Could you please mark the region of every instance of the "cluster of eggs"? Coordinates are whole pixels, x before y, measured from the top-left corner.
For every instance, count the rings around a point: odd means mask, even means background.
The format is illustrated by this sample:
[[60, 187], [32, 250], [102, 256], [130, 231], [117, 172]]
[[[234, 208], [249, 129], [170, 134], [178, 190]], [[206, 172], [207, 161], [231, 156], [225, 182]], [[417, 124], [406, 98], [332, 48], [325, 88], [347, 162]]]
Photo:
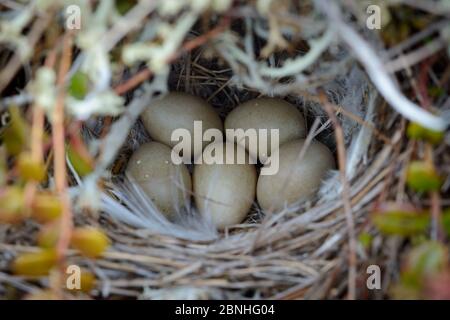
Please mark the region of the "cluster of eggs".
[[[172, 92], [148, 106], [141, 116], [144, 126], [154, 141], [143, 145], [132, 155], [127, 168], [127, 175], [134, 182], [138, 184], [159, 210], [169, 218], [187, 204], [193, 193], [198, 211], [220, 229], [240, 223], [245, 219], [256, 197], [261, 208], [266, 211], [276, 211], [312, 195], [317, 189], [327, 171], [334, 168], [334, 159], [329, 149], [319, 142], [313, 140], [303, 153], [302, 150], [305, 143], [306, 129], [305, 119], [300, 111], [294, 106], [283, 100], [272, 98], [257, 98], [244, 103], [232, 110], [225, 119], [224, 125], [212, 106], [200, 98], [184, 93]], [[203, 163], [194, 165], [192, 178], [185, 164], [175, 165], [171, 158], [172, 147], [178, 143], [171, 140], [172, 131], [183, 128], [194, 134], [194, 121], [202, 121], [202, 131], [213, 128], [222, 132], [226, 129], [279, 129], [279, 148], [272, 150], [268, 149], [268, 158], [276, 156], [280, 165], [276, 174], [258, 176], [255, 164], [213, 163], [207, 159], [212, 154], [206, 150], [211, 147], [222, 149], [225, 157], [226, 150], [249, 152], [248, 157], [258, 157], [257, 149], [249, 148], [247, 139], [238, 143], [226, 141], [203, 142], [202, 154], [194, 154], [194, 157], [203, 156]]]

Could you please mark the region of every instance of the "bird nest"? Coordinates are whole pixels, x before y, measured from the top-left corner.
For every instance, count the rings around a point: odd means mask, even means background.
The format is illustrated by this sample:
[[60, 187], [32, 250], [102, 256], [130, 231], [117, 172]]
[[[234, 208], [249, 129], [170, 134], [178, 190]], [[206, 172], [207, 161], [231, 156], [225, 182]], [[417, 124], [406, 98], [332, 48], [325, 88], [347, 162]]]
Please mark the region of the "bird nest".
[[[134, 149], [150, 140], [139, 120], [133, 127], [115, 165], [115, 178], [110, 186], [111, 196], [106, 198], [104, 215], [115, 248], [130, 259], [126, 262], [133, 271], [123, 273], [121, 277], [114, 277], [107, 282], [109, 293], [126, 290], [142, 298], [211, 298], [218, 299], [263, 298], [322, 298], [344, 294], [349, 263], [348, 220], [345, 213], [345, 201], [351, 206], [351, 218], [355, 233], [367, 223], [370, 207], [385, 187], [385, 179], [391, 173], [388, 169], [394, 155], [392, 141], [384, 134], [394, 130], [392, 120], [386, 128], [376, 124], [380, 113], [386, 115], [386, 111], [364, 74], [358, 67], [353, 67], [345, 74], [323, 84], [327, 105], [339, 115], [339, 125], [343, 133], [341, 144], [345, 151], [347, 167], [347, 196], [343, 198], [339, 170], [330, 172], [316, 196], [278, 212], [262, 212], [256, 202], [244, 223], [219, 232], [196, 220], [195, 207], [184, 217], [173, 223], [166, 220], [149, 202], [133, 183], [122, 180], [124, 164]], [[260, 91], [244, 86], [237, 86], [233, 81], [233, 71], [203, 57], [200, 49], [174, 63], [169, 79], [169, 90], [188, 92], [209, 101], [223, 117], [238, 104], [262, 95]], [[294, 91], [282, 96], [306, 114], [309, 132], [307, 139], [317, 139], [325, 144], [338, 156], [333, 122], [313, 94], [309, 98]], [[363, 276], [363, 259], [359, 259], [354, 271]]]
[[[94, 260], [85, 258], [68, 249], [65, 263], [78, 265], [94, 273], [98, 281], [90, 296], [103, 298], [128, 297], [144, 299], [250, 299], [261, 298], [284, 299], [313, 299], [355, 297], [383, 297], [398, 272], [396, 254], [402, 241], [387, 239], [377, 233], [370, 219], [370, 213], [376, 204], [393, 198], [404, 197], [405, 168], [411, 153], [405, 134], [406, 121], [402, 114], [426, 126], [440, 127], [442, 119], [427, 113], [404, 97], [381, 62], [381, 52], [392, 60], [391, 69], [399, 68], [395, 57], [420, 41], [403, 43], [390, 52], [382, 51], [378, 35], [359, 24], [356, 16], [341, 12], [341, 4], [318, 0], [298, 5], [283, 0], [278, 13], [271, 13], [264, 1], [256, 1], [257, 5], [225, 4], [195, 10], [187, 4], [167, 14], [162, 10], [135, 34], [131, 30], [110, 27], [101, 45], [109, 51], [115, 46], [124, 50], [123, 59], [132, 67], [117, 67], [111, 75], [98, 69], [95, 94], [105, 91], [105, 76], [126, 106], [120, 115], [113, 110], [101, 110], [101, 118], [82, 112], [87, 105], [67, 105], [74, 118], [82, 119], [83, 140], [97, 156], [95, 170], [82, 178], [67, 159], [71, 202], [75, 225], [94, 225], [105, 231], [112, 245], [101, 257]], [[139, 113], [155, 99], [169, 91], [186, 92], [206, 99], [223, 118], [239, 104], [260, 96], [280, 97], [296, 106], [305, 116], [309, 133], [306, 140], [316, 139], [328, 146], [335, 156], [338, 169], [329, 173], [314, 196], [278, 212], [263, 212], [255, 202], [245, 222], [221, 231], [216, 230], [198, 220], [195, 206], [187, 210], [184, 218], [174, 222], [165, 219], [138, 188], [124, 177], [124, 169], [131, 153], [150, 139], [139, 119]], [[39, 226], [29, 221], [19, 226], [0, 226], [0, 290], [4, 292], [11, 286], [28, 293], [48, 284], [48, 280], [13, 276], [8, 272], [9, 263], [17, 253], [35, 251], [34, 238]], [[370, 292], [366, 287], [367, 265], [376, 264], [386, 271], [382, 290]], [[127, 13], [142, 22], [157, 9], [141, 2]], [[73, 68], [82, 68], [92, 53], [85, 49], [83, 61], [80, 54], [74, 59]], [[373, 236], [370, 249], [362, 245], [358, 238], [361, 233]], [[22, 96], [13, 99], [19, 104], [30, 99]], [[105, 100], [115, 105], [116, 101], [108, 96]], [[445, 148], [436, 157], [445, 157]], [[159, 51], [151, 49], [159, 44]], [[140, 50], [140, 45], [151, 53]]]

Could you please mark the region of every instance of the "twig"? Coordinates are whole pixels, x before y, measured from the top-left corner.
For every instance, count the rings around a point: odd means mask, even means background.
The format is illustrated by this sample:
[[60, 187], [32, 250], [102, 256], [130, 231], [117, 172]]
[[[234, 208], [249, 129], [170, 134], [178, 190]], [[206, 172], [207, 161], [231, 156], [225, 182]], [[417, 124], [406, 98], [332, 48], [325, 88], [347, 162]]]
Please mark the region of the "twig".
[[[166, 63], [170, 63], [174, 61], [182, 55], [183, 53], [190, 52], [194, 49], [204, 44], [208, 41], [219, 35], [220, 33], [226, 29], [230, 22], [229, 18], [225, 17], [220, 24], [206, 33], [184, 43], [181, 50], [172, 55], [173, 56], [168, 57]], [[135, 88], [143, 82], [151, 77], [154, 73], [149, 69], [147, 68], [140, 71], [131, 78], [125, 82], [116, 86], [114, 90], [117, 94], [121, 95]]]
[[386, 52], [387, 58], [393, 58], [398, 55], [403, 53], [403, 51], [409, 49], [425, 39], [434, 33], [443, 29], [448, 25], [448, 20], [441, 20], [428, 26], [424, 29], [405, 40], [392, 48], [388, 49]]
[[157, 1], [151, 0], [145, 1], [139, 1], [137, 5], [136, 5], [112, 26], [112, 28], [106, 33], [102, 39], [102, 45], [109, 51], [125, 36], [131, 31], [136, 28], [140, 26], [143, 20], [153, 11], [157, 4]]
[[[69, 246], [72, 229], [72, 217], [71, 206], [67, 191], [67, 176], [65, 158], [65, 139], [64, 116], [64, 108], [65, 90], [61, 90], [58, 95], [53, 113], [52, 124], [53, 131], [52, 136], [54, 152], [54, 169], [56, 190], [60, 194], [63, 206], [63, 211], [61, 220], [60, 235], [57, 245], [57, 252], [62, 268], [66, 252]], [[58, 80], [58, 85], [63, 86], [65, 77], [70, 68], [72, 53], [72, 34], [68, 33], [64, 37], [63, 49], [62, 56], [59, 67]]]
[[[44, 111], [41, 106], [33, 103], [32, 109], [33, 115], [31, 133], [31, 158], [37, 163], [43, 166], [43, 132], [45, 119], [45, 115]], [[36, 192], [38, 184], [36, 181], [28, 181], [25, 187], [25, 191], [24, 202], [26, 208], [31, 208]], [[52, 50], [47, 57], [45, 63], [46, 67], [53, 68], [55, 63], [56, 55], [56, 50]]]
[[12, 105], [17, 106], [21, 106], [26, 105], [31, 102], [33, 101], [33, 97], [29, 94], [24, 92], [21, 93], [13, 96], [5, 97], [0, 100], [0, 112], [4, 111], [6, 109], [10, 106]]
[[388, 103], [406, 118], [410, 120], [418, 123], [425, 127], [433, 130], [444, 131], [448, 125], [447, 121], [424, 110], [404, 96], [399, 90], [385, 69], [384, 64], [375, 52], [365, 40], [352, 28], [343, 21], [340, 10], [337, 4], [331, 1], [319, 0], [314, 0], [319, 7], [329, 17], [330, 21], [337, 30], [342, 39], [351, 49], [361, 63], [366, 69], [369, 76]]
[[444, 233], [442, 229], [442, 218], [441, 199], [440, 195], [438, 191], [432, 191], [430, 195], [431, 199], [431, 212], [432, 218], [431, 235], [431, 239], [437, 241], [444, 241], [443, 237]]
[[[431, 239], [435, 241], [443, 241], [442, 216], [441, 199], [439, 191], [432, 191], [429, 193], [431, 204]], [[428, 94], [428, 75], [430, 70], [438, 58], [435, 56], [422, 63], [420, 72], [418, 78], [418, 82], [416, 90], [425, 109], [430, 110], [432, 102]], [[425, 152], [424, 159], [431, 167], [435, 167], [434, 160], [433, 146], [429, 142], [425, 142]]]
[[[5, 89], [19, 70], [23, 62], [22, 58], [17, 51], [7, 64], [5, 68], [1, 71], [0, 76], [0, 93]], [[46, 29], [48, 25], [51, 20], [51, 15], [49, 14], [42, 17], [37, 18], [33, 24], [29, 33], [28, 38], [28, 42], [30, 47], [34, 47], [41, 36]]]
[[118, 95], [122, 95], [131, 90], [135, 88], [140, 84], [151, 77], [153, 73], [152, 72], [152, 71], [146, 68], [140, 71], [131, 78], [129, 79], [125, 82], [116, 86], [114, 90]]
[[353, 218], [350, 198], [349, 185], [346, 176], [346, 155], [344, 133], [340, 124], [336, 116], [333, 111], [333, 107], [330, 105], [326, 94], [322, 93], [320, 95], [324, 107], [334, 126], [337, 146], [339, 168], [342, 187], [342, 195], [349, 238], [349, 253], [348, 260], [349, 264], [348, 279], [348, 298], [353, 301], [356, 297], [356, 271], [357, 259], [356, 255], [355, 224]]
[[393, 73], [412, 66], [429, 57], [435, 54], [445, 48], [446, 44], [441, 37], [428, 43], [424, 46], [406, 55], [401, 55], [396, 59], [391, 61], [386, 64], [386, 70], [391, 73]]
[[[430, 211], [431, 209], [431, 239], [435, 241], [443, 241], [443, 235], [444, 233], [442, 227], [442, 216], [441, 199], [439, 191], [432, 191], [428, 194], [430, 195], [431, 206]], [[425, 143], [425, 161], [434, 167], [433, 152], [433, 146], [429, 143]]]
[[295, 59], [286, 61], [282, 67], [276, 68], [264, 66], [260, 67], [260, 75], [267, 76], [275, 78], [289, 76], [301, 73], [304, 70], [315, 62], [316, 62], [319, 57], [328, 47], [334, 38], [335, 32], [332, 28], [329, 28], [320, 39], [315, 40], [310, 42], [311, 50], [305, 55]]
[[[44, 110], [40, 105], [34, 104], [32, 108], [33, 112], [32, 132], [31, 151], [32, 157], [35, 161], [40, 162], [43, 160], [43, 130], [45, 119], [45, 114]], [[53, 68], [55, 64], [56, 56], [56, 50], [52, 50], [48, 55], [45, 62], [45, 66], [48, 68]]]

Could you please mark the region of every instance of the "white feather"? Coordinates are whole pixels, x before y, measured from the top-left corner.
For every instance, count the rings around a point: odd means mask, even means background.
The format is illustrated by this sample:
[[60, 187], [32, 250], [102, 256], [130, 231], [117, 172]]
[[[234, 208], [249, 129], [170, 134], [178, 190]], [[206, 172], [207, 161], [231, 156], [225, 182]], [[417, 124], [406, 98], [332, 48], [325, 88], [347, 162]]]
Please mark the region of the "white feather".
[[197, 241], [207, 241], [216, 239], [218, 234], [214, 226], [196, 212], [189, 205], [185, 210], [176, 213], [173, 222], [168, 220], [155, 206], [138, 185], [131, 182], [127, 179], [122, 183], [111, 185], [110, 191], [114, 196], [110, 196], [105, 193], [102, 194], [102, 211], [117, 220], [137, 228], [144, 229], [156, 234], [171, 236], [182, 239]]
[[[346, 175], [349, 180], [355, 176], [357, 167], [358, 165], [366, 154], [370, 144], [372, 137], [372, 128], [366, 125], [362, 125], [356, 137], [353, 138], [349, 149], [348, 150], [347, 154]], [[365, 118], [365, 122], [372, 124], [372, 120], [376, 103], [377, 98], [377, 94], [374, 90], [369, 97], [368, 105]]]

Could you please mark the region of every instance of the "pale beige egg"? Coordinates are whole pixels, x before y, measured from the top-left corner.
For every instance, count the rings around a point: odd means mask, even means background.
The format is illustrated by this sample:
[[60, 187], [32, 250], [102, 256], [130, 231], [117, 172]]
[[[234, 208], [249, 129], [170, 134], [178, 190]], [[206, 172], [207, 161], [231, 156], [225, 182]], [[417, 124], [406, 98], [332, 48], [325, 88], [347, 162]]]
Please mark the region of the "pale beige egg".
[[[170, 92], [161, 98], [154, 101], [142, 112], [141, 118], [146, 129], [154, 141], [160, 142], [172, 147], [176, 145], [179, 141], [172, 141], [172, 134], [177, 129], [186, 129], [189, 133], [192, 140], [191, 145], [192, 149], [191, 153], [192, 157], [198, 156], [202, 150], [209, 142], [205, 141], [200, 144], [201, 148], [194, 153], [194, 138], [202, 140], [202, 135], [207, 129], [214, 128], [223, 131], [223, 125], [219, 116], [211, 105], [199, 97], [180, 92]], [[194, 121], [200, 121], [201, 125], [200, 136], [194, 137]]]
[[[257, 185], [257, 199], [262, 209], [266, 211], [279, 211], [285, 207], [306, 199], [311, 196], [316, 192], [325, 176], [328, 171], [335, 168], [335, 161], [333, 155], [327, 147], [318, 141], [312, 141], [305, 151], [301, 152], [305, 144], [305, 139], [299, 139], [287, 143], [281, 146], [279, 150], [274, 151], [270, 158], [271, 161], [279, 160], [279, 169], [277, 173], [273, 175], [260, 175]], [[304, 157], [300, 157], [302, 152]]]
[[[222, 229], [232, 225], [241, 223], [246, 217], [254, 201], [256, 189], [257, 175], [255, 166], [249, 163], [249, 159], [245, 149], [234, 144], [218, 142], [208, 145], [203, 152], [203, 163], [195, 165], [193, 176], [193, 188], [196, 205], [200, 212], [206, 219], [211, 221], [218, 229]], [[220, 163], [211, 164], [219, 151], [224, 155], [221, 159]], [[246, 156], [241, 165], [236, 161], [239, 159], [237, 151]], [[230, 150], [234, 150], [234, 157]]]
[[126, 173], [132, 183], [136, 183], [160, 211], [169, 218], [174, 216], [175, 213], [180, 211], [184, 206], [189, 204], [192, 187], [191, 177], [187, 168], [184, 164], [177, 165], [173, 164], [171, 157], [171, 148], [163, 144], [156, 142], [151, 142], [142, 145], [135, 151], [129, 161], [126, 171]]
[[[281, 145], [289, 141], [306, 137], [306, 126], [303, 114], [293, 105], [281, 99], [264, 97], [251, 100], [240, 105], [230, 112], [225, 121], [225, 132], [228, 129], [244, 129], [242, 130], [255, 129], [258, 133], [258, 138], [253, 140], [243, 139], [239, 141], [232, 139], [227, 134], [227, 139], [236, 142], [245, 147], [252, 156], [261, 160], [261, 154], [265, 157], [270, 155], [272, 148], [272, 143], [274, 143], [273, 148], [276, 149]], [[261, 129], [268, 129], [268, 141], [263, 143], [267, 148], [267, 152], [263, 152], [259, 147], [261, 142], [259, 134]], [[270, 138], [270, 134], [272, 129], [278, 130], [279, 138], [278, 143]]]

